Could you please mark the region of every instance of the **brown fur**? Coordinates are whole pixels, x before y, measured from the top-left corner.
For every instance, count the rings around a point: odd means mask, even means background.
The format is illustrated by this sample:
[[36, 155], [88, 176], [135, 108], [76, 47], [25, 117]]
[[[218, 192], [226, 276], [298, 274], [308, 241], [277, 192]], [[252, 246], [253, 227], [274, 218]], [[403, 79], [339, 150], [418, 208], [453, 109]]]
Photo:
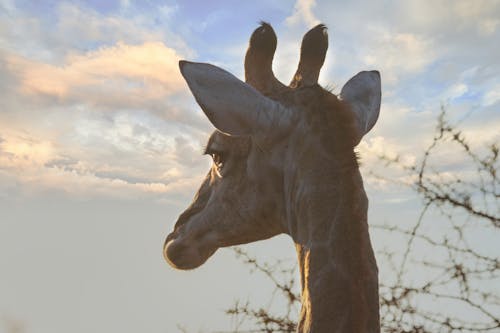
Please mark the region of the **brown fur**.
[[[367, 202], [354, 148], [359, 138], [355, 117], [349, 105], [315, 82], [326, 52], [324, 26], [313, 28], [304, 39], [301, 62], [298, 72], [307, 80], [294, 80], [292, 86], [285, 86], [275, 78], [271, 68], [276, 44], [276, 37], [270, 25], [263, 23], [252, 35], [245, 61], [247, 83], [293, 112], [295, 124], [286, 133], [278, 136], [254, 137], [234, 137], [215, 131], [207, 143], [206, 153], [215, 156], [215, 161], [224, 160], [224, 166], [220, 168], [214, 163], [192, 204], [180, 217], [172, 234], [167, 237], [165, 258], [176, 268], [189, 269], [201, 265], [219, 247], [251, 242], [283, 233], [289, 234], [295, 243], [301, 276], [302, 296], [302, 307], [297, 330], [302, 333], [334, 332], [345, 333], [379, 333], [377, 268], [368, 233], [367, 214]], [[311, 74], [308, 70], [319, 71]]]
[[[316, 134], [323, 148], [331, 157], [327, 174], [337, 176], [339, 180], [327, 189], [343, 195], [333, 201], [342, 200], [341, 212], [331, 221], [326, 220], [311, 237], [328, 242], [327, 248], [312, 249], [299, 235], [301, 228], [291, 227], [289, 232], [296, 242], [302, 282], [303, 304], [298, 332], [335, 332], [334, 327], [325, 327], [320, 323], [337, 322], [339, 332], [361, 333], [378, 331], [378, 302], [377, 269], [367, 230], [366, 212], [359, 200], [366, 199], [359, 174], [357, 158], [353, 148], [358, 135], [354, 116], [346, 103], [340, 100], [333, 94], [316, 84], [305, 86], [298, 81], [297, 77], [291, 82], [291, 87], [297, 89], [276, 89], [262, 91], [267, 95], [287, 106], [294, 108], [303, 114], [309, 131]], [[322, 271], [329, 261], [333, 260], [345, 270], [342, 274], [334, 271], [330, 281], [318, 291], [311, 291], [311, 281], [319, 279], [313, 272]], [[321, 206], [333, 204], [322, 199], [309, 197], [308, 209], [314, 215], [324, 210]], [[315, 303], [314, 299], [329, 293], [333, 297], [326, 302]], [[325, 235], [332, 234], [333, 229], [336, 236], [325, 240]], [[260, 90], [261, 83], [248, 82]], [[261, 67], [255, 67], [251, 69], [246, 66], [246, 71], [257, 70]], [[304, 69], [299, 64], [299, 76]], [[319, 182], [329, 182], [319, 176]], [[344, 311], [336, 311], [335, 308], [344, 308]], [[301, 63], [307, 63], [307, 59], [301, 59]], [[321, 207], [315, 207], [314, 201], [318, 203]], [[325, 58], [323, 54], [319, 67]], [[336, 317], [336, 312], [343, 317]]]

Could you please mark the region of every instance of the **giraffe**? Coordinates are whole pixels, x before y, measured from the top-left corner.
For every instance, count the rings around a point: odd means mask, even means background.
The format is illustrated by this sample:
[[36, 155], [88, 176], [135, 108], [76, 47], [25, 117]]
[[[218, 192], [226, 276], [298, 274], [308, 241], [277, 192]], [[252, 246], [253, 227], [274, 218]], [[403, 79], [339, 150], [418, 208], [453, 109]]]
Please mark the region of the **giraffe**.
[[381, 102], [380, 74], [376, 71], [362, 71], [346, 82], [338, 96], [322, 88], [317, 82], [328, 46], [327, 28], [321, 24], [311, 29], [303, 36], [299, 65], [291, 83], [285, 86], [273, 74], [272, 65], [277, 39], [272, 27], [264, 22], [252, 33], [245, 59], [245, 83], [223, 69], [209, 64], [180, 61], [180, 70], [197, 102], [216, 129], [208, 140], [205, 153], [212, 156], [213, 163], [192, 203], [179, 217], [172, 232], [167, 236], [163, 251], [166, 261], [175, 268], [184, 270], [198, 268], [221, 247], [247, 243], [269, 238], [282, 233], [288, 234], [295, 244], [301, 277], [301, 309], [297, 332], [324, 332], [379, 333], [378, 271], [368, 232], [367, 215], [368, 200], [363, 185], [354, 148], [377, 121]]

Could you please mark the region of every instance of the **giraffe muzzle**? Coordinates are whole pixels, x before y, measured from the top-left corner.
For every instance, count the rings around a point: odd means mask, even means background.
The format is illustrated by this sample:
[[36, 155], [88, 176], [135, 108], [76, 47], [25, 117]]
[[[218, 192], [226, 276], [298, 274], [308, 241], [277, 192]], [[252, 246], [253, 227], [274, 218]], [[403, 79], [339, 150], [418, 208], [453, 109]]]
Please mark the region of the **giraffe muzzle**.
[[177, 269], [184, 270], [188, 270], [196, 268], [202, 265], [211, 256], [215, 253], [218, 248], [210, 237], [202, 237], [198, 239], [194, 233], [190, 235], [181, 228], [168, 235], [164, 244], [163, 253], [164, 257], [168, 264]]

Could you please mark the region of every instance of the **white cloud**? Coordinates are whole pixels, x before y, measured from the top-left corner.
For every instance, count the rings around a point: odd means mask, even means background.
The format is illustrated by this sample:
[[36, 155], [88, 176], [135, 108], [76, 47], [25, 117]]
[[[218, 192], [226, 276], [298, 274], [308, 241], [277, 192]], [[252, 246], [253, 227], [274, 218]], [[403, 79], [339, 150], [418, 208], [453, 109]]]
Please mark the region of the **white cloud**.
[[[29, 16], [13, 7], [18, 19], [1, 21], [0, 26], [7, 27], [0, 36], [0, 56], [2, 76], [0, 127], [3, 136], [0, 142], [0, 171], [2, 175], [2, 192], [15, 188], [20, 194], [55, 189], [71, 195], [100, 195], [128, 198], [147, 195], [160, 200], [190, 197], [207, 165], [206, 160], [201, 157], [201, 138], [206, 136], [209, 124], [202, 121], [202, 114], [194, 112], [195, 106], [178, 68], [178, 60], [190, 52], [173, 38], [168, 46], [162, 41], [169, 32], [157, 33], [160, 27], [148, 28], [141, 16], [131, 21], [119, 16], [107, 16], [62, 2], [58, 7], [56, 25], [60, 28], [53, 31], [40, 20]], [[166, 18], [176, 10], [163, 8], [160, 15]], [[84, 51], [88, 42], [97, 44]], [[29, 36], [29, 25], [36, 33]]]
[[[130, 184], [168, 184], [188, 179], [190, 175], [203, 175], [206, 164], [199, 156], [202, 143], [210, 127], [195, 104], [178, 72], [177, 60], [191, 51], [175, 36], [150, 22], [148, 16], [131, 14], [134, 5], [123, 3], [120, 15], [106, 15], [63, 2], [57, 9], [56, 30], [51, 32], [39, 19], [18, 14], [17, 22], [6, 20], [2, 22], [2, 57], [9, 75], [15, 75], [2, 83], [10, 89], [9, 101], [0, 102], [10, 108], [0, 118], [4, 127], [37, 134], [39, 138], [26, 157], [20, 153], [27, 143], [20, 142], [17, 155], [5, 152], [3, 166], [13, 163], [43, 175], [47, 169], [56, 174], [76, 173], [76, 178], [86, 175], [113, 187], [110, 180]], [[286, 83], [295, 69], [299, 54], [301, 36], [294, 31], [319, 22], [318, 17], [330, 26], [331, 50], [327, 60], [342, 82], [360, 70], [368, 68], [378, 69], [382, 72], [384, 95], [381, 117], [377, 125], [360, 146], [367, 167], [380, 149], [387, 148], [390, 153], [400, 152], [410, 161], [416, 157], [411, 153], [423, 147], [431, 137], [435, 118], [442, 100], [456, 99], [477, 91], [477, 81], [489, 77], [488, 89], [481, 99], [482, 105], [491, 106], [498, 102], [495, 66], [485, 74], [484, 66], [465, 52], [458, 52], [450, 46], [459, 34], [468, 38], [472, 30], [477, 38], [478, 28], [486, 39], [498, 33], [492, 7], [485, 3], [483, 7], [464, 3], [433, 6], [419, 2], [407, 2], [391, 9], [376, 5], [345, 4], [297, 0], [291, 15], [285, 21], [288, 32], [278, 32], [280, 42], [276, 57], [276, 72]], [[439, 78], [439, 91], [429, 91], [426, 80], [414, 81], [417, 76], [432, 77], [429, 68], [439, 62], [451, 64], [448, 70], [451, 74]], [[175, 17], [178, 7], [160, 8], [159, 15], [167, 21]], [[234, 48], [240, 51], [220, 63], [223, 67], [235, 57], [243, 58], [246, 40]], [[23, 47], [22, 36], [33, 39], [35, 48]], [[420, 95], [402, 98], [401, 93], [417, 89]], [[447, 26], [454, 18], [458, 23], [460, 34]], [[457, 68], [457, 59], [450, 56], [462, 56], [467, 65]], [[468, 76], [459, 74], [473, 67]], [[338, 79], [332, 75], [326, 82]], [[327, 65], [323, 74], [330, 74]], [[30, 49], [36, 50], [36, 54], [25, 51]]]
[[129, 45], [121, 43], [82, 54], [69, 54], [61, 65], [54, 65], [34, 61], [11, 54], [6, 56], [5, 60], [8, 68], [20, 78], [22, 92], [28, 94], [41, 94], [55, 97], [61, 101], [70, 100], [80, 103], [96, 104], [109, 103], [113, 100], [128, 103], [133, 106], [145, 100], [160, 99], [181, 91], [185, 88], [183, 81], [178, 69], [178, 61], [181, 57], [176, 51], [159, 42], [147, 42], [140, 45]]
[[484, 93], [482, 100], [482, 104], [485, 106], [490, 106], [500, 101], [500, 84], [495, 86], [494, 86], [488, 91]]
[[412, 153], [408, 152], [407, 147], [397, 142], [397, 140], [385, 138], [381, 136], [370, 137], [368, 140], [363, 140], [358, 147], [358, 149], [362, 156], [364, 161], [367, 160], [368, 164], [370, 164], [375, 161], [378, 157], [385, 156], [392, 159], [399, 157], [400, 162], [405, 166], [410, 166], [414, 164], [416, 160], [416, 156]]
[[[443, 37], [451, 35], [463, 34], [464, 30], [476, 33], [478, 28], [481, 29], [487, 28], [485, 32], [491, 31], [491, 22], [496, 20], [500, 11], [499, 6], [500, 2], [497, 0], [480, 0], [476, 1], [458, 0], [450, 0], [437, 2], [429, 0], [411, 0], [398, 3], [392, 7], [374, 5], [371, 9], [378, 10], [384, 14], [383, 18], [390, 24], [405, 30], [419, 30], [422, 34], [435, 35], [438, 33]], [[363, 15], [374, 15], [374, 12], [363, 12]]]
[[0, 7], [8, 13], [12, 13], [15, 9], [14, 1], [12, 0], [0, 0]]
[[122, 5], [120, 15], [104, 15], [82, 4], [78, 5], [68, 2], [60, 1], [52, 10], [52, 16], [49, 20], [44, 20], [45, 15], [34, 15], [23, 9], [21, 4], [12, 5], [8, 7], [4, 6], [6, 12], [0, 12], [0, 48], [34, 60], [57, 64], [71, 51], [81, 52], [101, 46], [120, 43], [133, 45], [148, 42], [168, 41], [169, 46], [190, 57], [195, 56], [193, 52], [186, 44], [183, 38], [173, 33], [171, 27], [173, 14], [177, 11], [177, 6], [162, 6], [154, 13], [157, 20], [152, 20], [148, 13], [133, 7]]
[[[124, 16], [108, 15], [104, 15], [87, 7], [75, 5], [69, 2], [59, 2], [57, 9], [57, 18], [56, 27], [61, 32], [57, 34], [59, 44], [68, 45], [73, 45], [71, 39], [78, 35], [80, 39], [79, 43], [90, 41], [94, 43], [98, 42], [111, 43], [119, 41], [144, 41], [161, 40], [163, 35], [160, 31], [152, 29], [147, 29], [139, 16], [132, 20], [127, 20]], [[167, 15], [172, 14], [167, 10], [159, 10]]]
[[455, 83], [446, 90], [443, 95], [443, 99], [446, 100], [453, 100], [458, 98], [462, 96], [469, 91], [468, 86], [464, 83]]
[[[206, 163], [201, 157], [199, 151], [193, 148], [188, 149], [189, 143], [186, 139], [178, 138], [175, 145], [165, 147], [164, 158], [158, 155], [148, 156], [144, 151], [138, 150], [127, 154], [122, 154], [118, 160], [113, 160], [111, 155], [114, 151], [110, 147], [106, 147], [104, 157], [94, 150], [90, 155], [84, 148], [65, 147], [59, 143], [33, 137], [26, 134], [13, 131], [3, 132], [0, 144], [0, 172], [12, 180], [3, 186], [17, 187], [20, 192], [34, 193], [50, 189], [54, 189], [78, 196], [84, 196], [103, 195], [130, 199], [146, 195], [159, 199], [166, 197], [181, 197], [185, 199], [189, 198], [201, 180]], [[184, 160], [189, 158], [193, 159], [191, 165]]]
[[494, 34], [500, 24], [500, 20], [498, 19], [486, 19], [479, 22], [478, 23], [478, 30], [481, 35], [489, 35]]
[[4, 132], [0, 144], [0, 165], [5, 169], [24, 171], [26, 169], [34, 167], [36, 168], [42, 166], [56, 156], [56, 150], [53, 143], [47, 140], [37, 140], [27, 136], [28, 135], [20, 135], [16, 137], [6, 136]]
[[423, 71], [425, 67], [435, 60], [436, 55], [434, 46], [432, 41], [416, 34], [408, 33], [393, 33], [383, 28], [375, 29], [370, 29], [372, 37], [367, 45], [362, 46], [363, 51], [362, 58], [363, 63], [370, 68], [375, 67], [383, 73], [382, 80], [387, 84], [393, 85], [397, 83], [400, 77], [418, 73]]
[[316, 0], [297, 0], [294, 6], [293, 14], [286, 19], [286, 23], [290, 26], [298, 25], [299, 24], [304, 23], [306, 26], [311, 27], [320, 23], [320, 22], [313, 13], [313, 9], [316, 5]]

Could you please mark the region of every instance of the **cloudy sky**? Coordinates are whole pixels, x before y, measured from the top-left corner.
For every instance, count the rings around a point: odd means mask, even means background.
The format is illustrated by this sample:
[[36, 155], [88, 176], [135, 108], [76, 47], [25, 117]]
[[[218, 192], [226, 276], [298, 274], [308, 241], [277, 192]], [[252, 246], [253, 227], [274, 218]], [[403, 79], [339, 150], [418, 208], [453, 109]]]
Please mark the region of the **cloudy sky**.
[[[230, 323], [222, 312], [236, 299], [268, 300], [269, 286], [239, 263], [230, 250], [220, 250], [204, 267], [192, 272], [176, 272], [164, 263], [160, 249], [177, 216], [189, 202], [211, 161], [200, 153], [211, 128], [191, 96], [177, 68], [179, 59], [214, 63], [243, 78], [243, 60], [249, 36], [260, 20], [270, 21], [279, 37], [274, 69], [278, 78], [288, 83], [297, 65], [301, 36], [320, 21], [329, 27], [330, 48], [319, 82], [339, 92], [343, 83], [360, 70], [379, 69], [383, 79], [383, 100], [379, 122], [358, 148], [362, 156], [366, 187], [371, 200], [370, 221], [383, 222], [404, 212], [411, 219], [420, 204], [406, 193], [370, 179], [368, 171], [378, 152], [399, 153], [410, 163], [418, 158], [417, 152], [429, 142], [441, 105], [447, 108], [449, 118], [461, 128], [475, 147], [500, 140], [500, 0], [396, 1], [263, 1], [28, 1], [0, 0], [0, 332], [19, 326], [22, 332], [176, 332], [179, 324], [193, 332], [229, 329]], [[292, 243], [283, 236], [246, 247], [259, 258], [294, 257]]]

